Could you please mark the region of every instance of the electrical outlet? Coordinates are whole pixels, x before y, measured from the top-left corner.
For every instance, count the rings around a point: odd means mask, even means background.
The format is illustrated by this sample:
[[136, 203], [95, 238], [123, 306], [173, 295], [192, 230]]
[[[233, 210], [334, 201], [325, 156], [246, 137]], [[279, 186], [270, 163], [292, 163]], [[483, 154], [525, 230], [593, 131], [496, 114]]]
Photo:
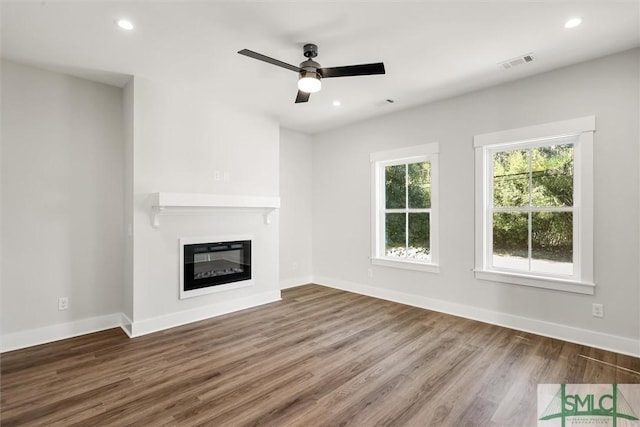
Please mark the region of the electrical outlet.
[[373, 271], [370, 267], [367, 271], [368, 277], [373, 277]]
[[593, 303], [592, 306], [592, 314], [594, 317], [603, 318], [604, 316], [604, 311], [603, 304]]
[[58, 310], [60, 311], [67, 310], [69, 307], [69, 301], [68, 297], [60, 297], [58, 300]]
[[221, 171], [216, 170], [215, 172], [214, 170], [214, 181], [220, 181], [222, 176]]

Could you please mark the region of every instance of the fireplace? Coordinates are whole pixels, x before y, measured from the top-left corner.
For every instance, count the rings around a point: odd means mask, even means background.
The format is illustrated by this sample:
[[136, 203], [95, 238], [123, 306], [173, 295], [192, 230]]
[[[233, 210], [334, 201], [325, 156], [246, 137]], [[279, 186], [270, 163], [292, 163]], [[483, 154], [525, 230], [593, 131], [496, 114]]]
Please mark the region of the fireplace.
[[250, 285], [252, 276], [251, 240], [240, 238], [217, 240], [210, 238], [188, 239], [180, 239], [181, 262], [180, 299]]

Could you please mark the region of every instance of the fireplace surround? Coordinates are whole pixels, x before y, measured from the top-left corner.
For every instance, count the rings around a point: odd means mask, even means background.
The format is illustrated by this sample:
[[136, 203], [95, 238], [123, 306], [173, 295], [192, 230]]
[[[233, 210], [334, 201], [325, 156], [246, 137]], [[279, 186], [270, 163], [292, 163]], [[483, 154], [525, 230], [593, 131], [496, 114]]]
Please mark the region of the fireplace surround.
[[252, 285], [252, 255], [251, 246], [252, 240], [251, 236], [237, 236], [184, 238], [180, 238], [180, 299], [233, 289]]

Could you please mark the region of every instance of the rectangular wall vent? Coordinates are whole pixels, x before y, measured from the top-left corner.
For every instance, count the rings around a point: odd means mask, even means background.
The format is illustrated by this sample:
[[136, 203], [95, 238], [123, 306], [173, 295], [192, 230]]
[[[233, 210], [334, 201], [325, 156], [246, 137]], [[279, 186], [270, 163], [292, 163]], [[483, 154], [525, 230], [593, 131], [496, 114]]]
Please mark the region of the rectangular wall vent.
[[504, 69], [510, 69], [516, 66], [531, 62], [533, 61], [533, 57], [531, 53], [524, 55], [513, 58], [503, 62], [499, 63]]

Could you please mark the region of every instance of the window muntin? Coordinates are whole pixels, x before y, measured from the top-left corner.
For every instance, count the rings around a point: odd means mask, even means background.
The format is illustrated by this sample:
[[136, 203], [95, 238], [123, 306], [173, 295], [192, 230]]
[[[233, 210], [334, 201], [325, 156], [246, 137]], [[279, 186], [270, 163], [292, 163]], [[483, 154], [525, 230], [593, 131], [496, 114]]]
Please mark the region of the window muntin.
[[372, 172], [372, 264], [434, 272], [438, 272], [437, 261], [438, 238], [437, 227], [438, 222], [437, 207], [437, 161], [438, 143], [371, 153]]
[[385, 247], [383, 256], [395, 259], [405, 259], [414, 261], [431, 262], [430, 228], [431, 204], [431, 161], [420, 161], [389, 165], [384, 167], [384, 220], [385, 225], [384, 232]]
[[577, 137], [561, 137], [534, 144], [520, 144], [506, 148], [499, 147], [488, 150], [492, 178], [490, 183], [491, 201], [489, 212], [490, 227], [492, 240], [489, 250], [491, 269], [566, 277], [576, 277], [574, 269], [574, 218], [576, 219], [574, 203], [574, 147]]

